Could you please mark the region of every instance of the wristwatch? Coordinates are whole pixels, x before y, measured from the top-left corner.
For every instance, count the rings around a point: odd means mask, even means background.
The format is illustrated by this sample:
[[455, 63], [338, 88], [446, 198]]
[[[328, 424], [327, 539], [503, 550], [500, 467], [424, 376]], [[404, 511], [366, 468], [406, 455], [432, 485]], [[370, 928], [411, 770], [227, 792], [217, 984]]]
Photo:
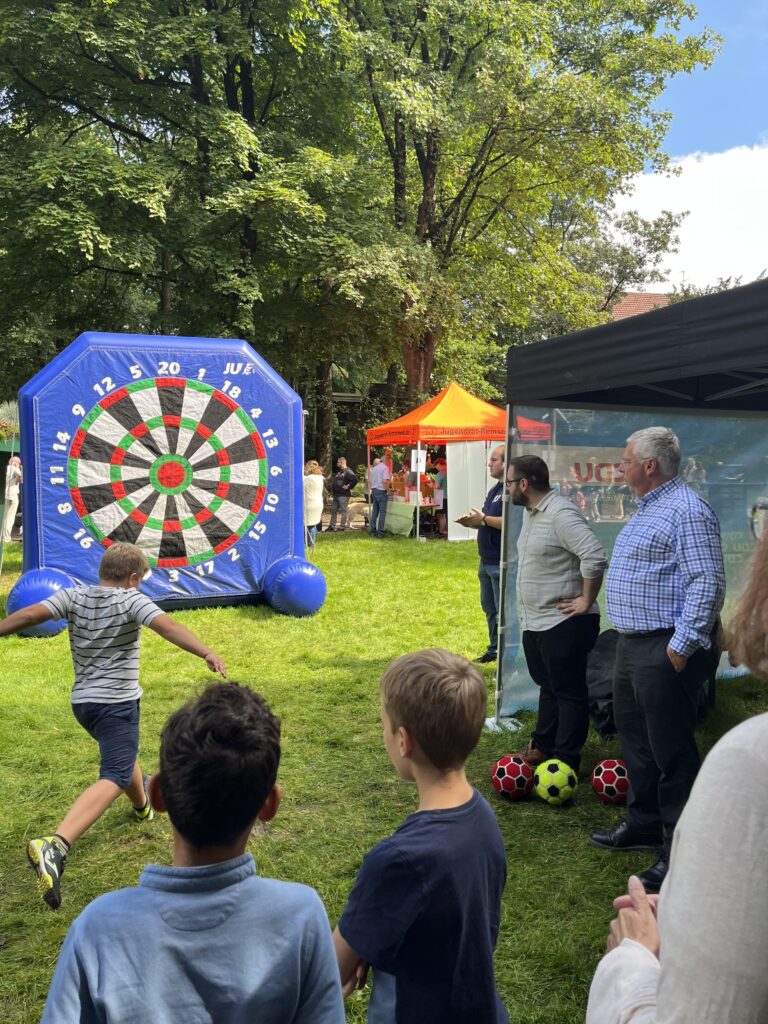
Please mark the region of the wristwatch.
[[485, 526], [486, 524], [486, 514], [483, 513], [481, 520], [481, 526]]

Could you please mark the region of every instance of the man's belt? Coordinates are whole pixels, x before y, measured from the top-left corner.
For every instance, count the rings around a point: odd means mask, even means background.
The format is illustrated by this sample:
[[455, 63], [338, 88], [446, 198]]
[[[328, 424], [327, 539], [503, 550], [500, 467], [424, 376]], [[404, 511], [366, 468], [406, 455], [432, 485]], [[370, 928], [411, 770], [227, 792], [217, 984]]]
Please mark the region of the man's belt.
[[674, 632], [674, 627], [667, 627], [646, 631], [637, 631], [621, 633], [620, 635], [630, 639], [645, 638], [649, 638], [661, 636]]

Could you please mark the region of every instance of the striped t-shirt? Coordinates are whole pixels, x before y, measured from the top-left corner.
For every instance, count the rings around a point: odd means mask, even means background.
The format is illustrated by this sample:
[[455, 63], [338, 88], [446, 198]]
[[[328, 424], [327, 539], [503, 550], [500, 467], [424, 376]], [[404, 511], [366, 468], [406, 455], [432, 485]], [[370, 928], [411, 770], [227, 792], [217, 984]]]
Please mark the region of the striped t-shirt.
[[75, 680], [72, 692], [72, 702], [116, 703], [140, 698], [143, 692], [139, 686], [139, 643], [141, 626], [147, 625], [164, 612], [138, 590], [118, 587], [80, 586], [72, 589], [62, 589], [41, 603], [50, 610], [55, 619], [66, 619], [68, 623], [70, 647], [75, 671]]

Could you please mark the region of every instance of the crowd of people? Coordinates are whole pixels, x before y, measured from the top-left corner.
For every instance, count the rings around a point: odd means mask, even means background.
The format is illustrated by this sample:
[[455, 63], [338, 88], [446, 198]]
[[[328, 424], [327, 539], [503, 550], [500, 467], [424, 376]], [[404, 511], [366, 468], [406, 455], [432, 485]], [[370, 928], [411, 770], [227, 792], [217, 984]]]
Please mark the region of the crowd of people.
[[[384, 538], [388, 506], [396, 496], [405, 496], [410, 488], [420, 490], [422, 497], [440, 495], [440, 512], [437, 523], [437, 533], [443, 537], [447, 532], [447, 463], [444, 457], [428, 458], [426, 474], [414, 472], [407, 461], [403, 461], [400, 470], [396, 469], [389, 448], [382, 455], [374, 457], [365, 477], [365, 493], [370, 509], [368, 528], [371, 536], [378, 539]], [[306, 461], [304, 468], [304, 517], [307, 546], [311, 549], [315, 547], [317, 533], [321, 530], [328, 491], [331, 499], [327, 532], [346, 532], [349, 528], [349, 507], [352, 493], [361, 478], [348, 466], [346, 457], [340, 456], [337, 460], [335, 471], [326, 483], [323, 467], [315, 460]]]
[[[318, 895], [304, 884], [260, 878], [246, 846], [255, 821], [271, 821], [280, 806], [280, 724], [261, 696], [232, 681], [214, 684], [170, 717], [162, 733], [159, 772], [147, 779], [138, 763], [140, 627], [144, 624], [227, 679], [224, 662], [211, 648], [138, 592], [148, 564], [142, 550], [116, 543], [102, 557], [98, 585], [64, 590], [1, 621], [0, 637], [54, 618], [66, 618], [74, 666], [73, 713], [99, 747], [99, 779], [81, 794], [52, 833], [29, 841], [26, 852], [47, 906], [59, 908], [63, 873], [74, 843], [123, 792], [139, 824], [167, 811], [173, 830], [172, 866], [148, 865], [137, 887], [106, 894], [87, 906], [67, 932], [46, 1002], [43, 1022], [202, 1019], [341, 1024], [344, 998], [372, 977], [369, 1024], [503, 1024], [509, 1020], [494, 981], [493, 959], [507, 874], [506, 853], [494, 812], [466, 776], [465, 763], [480, 737], [486, 715], [486, 681], [473, 663], [437, 648], [404, 655], [387, 668], [379, 684], [384, 746], [398, 776], [416, 786], [418, 809], [367, 854], [333, 933]], [[608, 613], [619, 634], [614, 690], [616, 722], [631, 781], [626, 817], [609, 830], [591, 833], [590, 845], [606, 851], [653, 849], [657, 860], [643, 875], [631, 878], [589, 993], [587, 1024], [756, 1022], [768, 1019], [768, 983], [761, 965], [768, 904], [760, 863], [768, 818], [761, 773], [768, 714], [745, 722], [718, 742], [700, 771], [695, 737], [696, 697], [720, 654], [719, 616], [725, 587], [718, 521], [712, 509], [680, 476], [680, 444], [672, 431], [654, 426], [630, 436], [621, 462], [638, 511], [619, 533], [610, 562], [578, 508], [550, 486], [547, 465], [535, 455], [513, 458], [505, 468], [503, 445], [493, 450], [488, 464], [494, 483], [482, 507], [457, 520], [478, 532], [480, 594], [489, 627], [489, 647], [477, 662], [494, 661], [503, 489], [524, 514], [518, 545], [517, 585], [525, 656], [540, 693], [536, 728], [521, 755], [533, 765], [554, 756], [577, 768], [588, 725], [583, 669], [600, 626], [596, 599], [605, 574]], [[730, 652], [757, 674], [768, 675], [768, 539], [764, 537], [728, 639]], [[336, 510], [343, 524], [353, 475], [340, 458]], [[309, 461], [304, 476], [322, 502], [322, 468]], [[388, 480], [383, 470], [370, 478], [371, 491]], [[721, 785], [738, 774], [738, 787]]]

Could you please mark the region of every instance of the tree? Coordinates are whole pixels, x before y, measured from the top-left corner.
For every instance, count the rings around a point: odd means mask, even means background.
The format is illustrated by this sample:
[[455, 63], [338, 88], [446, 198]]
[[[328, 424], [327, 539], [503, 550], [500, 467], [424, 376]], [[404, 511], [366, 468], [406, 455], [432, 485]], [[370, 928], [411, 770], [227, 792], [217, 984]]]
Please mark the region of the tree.
[[[661, 145], [668, 117], [652, 108], [670, 75], [711, 61], [713, 36], [677, 38], [675, 32], [692, 10], [683, 0], [640, 0], [627, 8], [606, 0], [509, 4], [506, 0], [343, 0], [342, 44], [351, 68], [367, 86], [369, 101], [368, 137], [390, 169], [392, 226], [425, 250], [427, 277], [415, 277], [402, 298], [416, 328], [402, 334], [403, 356], [410, 392], [426, 391], [439, 344], [470, 309], [482, 320], [493, 322], [502, 310], [507, 323], [513, 311], [524, 326], [530, 307], [578, 303], [585, 274], [569, 260], [548, 220], [553, 204], [566, 203], [580, 220], [597, 204], [606, 204], [647, 161], [663, 167]], [[535, 302], [519, 301], [523, 289]]]

